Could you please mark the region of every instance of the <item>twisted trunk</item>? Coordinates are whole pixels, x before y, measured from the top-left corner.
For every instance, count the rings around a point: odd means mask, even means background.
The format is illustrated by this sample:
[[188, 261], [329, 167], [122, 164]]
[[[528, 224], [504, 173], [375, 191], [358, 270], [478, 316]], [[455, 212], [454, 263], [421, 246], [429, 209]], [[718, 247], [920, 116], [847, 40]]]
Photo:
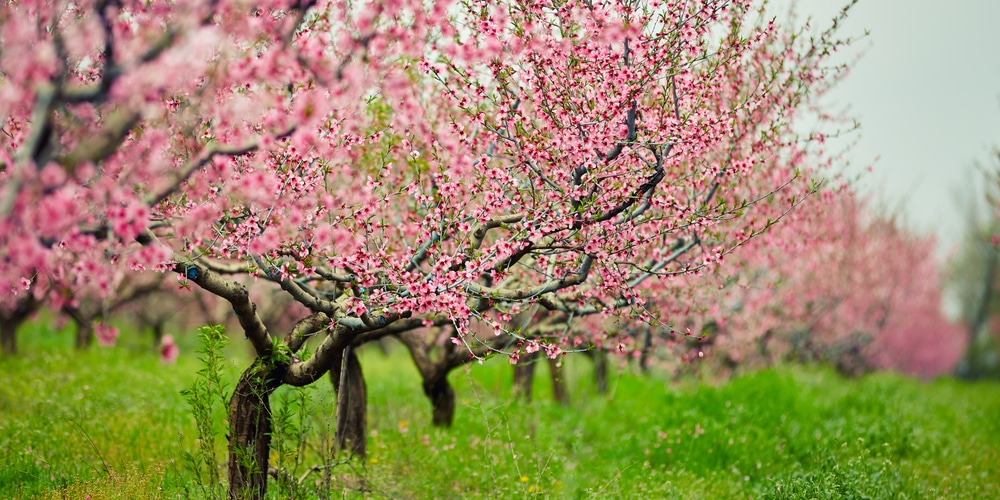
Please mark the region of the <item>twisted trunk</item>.
[[[397, 337], [407, 348], [421, 377], [423, 391], [432, 404], [432, 422], [434, 426], [449, 427], [453, 424], [456, 405], [456, 398], [455, 393], [447, 378], [452, 369], [467, 361], [455, 355], [454, 344], [444, 341], [441, 355], [434, 360], [431, 356], [431, 349], [423, 334], [415, 332], [404, 332]], [[447, 332], [443, 329], [438, 336], [446, 336]]]
[[229, 415], [230, 424], [228, 473], [229, 477], [229, 499], [262, 499], [266, 497], [267, 477], [271, 432], [269, 397], [280, 384], [271, 374], [261, 362], [256, 362], [244, 372], [236, 386], [230, 402]]
[[366, 386], [361, 365], [353, 348], [349, 346], [335, 356], [330, 372], [331, 380], [338, 398], [335, 445], [335, 453], [341, 450], [349, 450], [351, 454], [362, 457], [366, 456], [366, 407], [367, 403]]
[[456, 402], [456, 396], [453, 388], [447, 380], [447, 371], [445, 371], [432, 378], [425, 378], [423, 382], [423, 389], [425, 394], [430, 400], [432, 404], [433, 410], [432, 422], [434, 426], [445, 427], [449, 427], [453, 424]]

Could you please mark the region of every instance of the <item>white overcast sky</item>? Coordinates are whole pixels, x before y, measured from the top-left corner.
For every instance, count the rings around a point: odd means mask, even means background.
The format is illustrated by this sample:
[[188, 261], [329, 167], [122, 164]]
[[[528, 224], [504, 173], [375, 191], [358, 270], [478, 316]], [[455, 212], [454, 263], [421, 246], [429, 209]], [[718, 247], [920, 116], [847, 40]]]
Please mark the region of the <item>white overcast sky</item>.
[[[850, 75], [832, 93], [830, 102], [850, 107], [852, 115], [862, 122], [857, 146], [847, 154], [853, 169], [872, 164], [875, 170], [860, 181], [861, 190], [872, 195], [879, 204], [900, 211], [908, 227], [940, 236], [940, 249], [948, 251], [962, 235], [968, 207], [967, 199], [979, 195], [984, 182], [975, 165], [990, 165], [990, 150], [1000, 146], [1000, 0], [860, 0], [844, 26], [844, 34], [863, 34], [867, 29], [871, 35], [857, 46], [865, 52]], [[840, 0], [798, 0], [799, 17], [812, 16], [815, 27], [826, 26], [844, 2]]]

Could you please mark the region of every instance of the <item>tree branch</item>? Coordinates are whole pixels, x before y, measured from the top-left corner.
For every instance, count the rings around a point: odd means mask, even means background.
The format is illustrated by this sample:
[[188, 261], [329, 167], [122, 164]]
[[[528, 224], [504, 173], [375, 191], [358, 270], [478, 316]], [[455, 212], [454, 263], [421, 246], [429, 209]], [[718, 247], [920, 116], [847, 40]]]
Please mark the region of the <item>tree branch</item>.
[[[230, 156], [240, 156], [256, 151], [259, 147], [259, 140], [250, 140], [239, 146], [223, 145], [214, 143], [208, 146], [194, 159], [178, 170], [174, 171], [167, 185], [159, 190], [149, 193], [144, 199], [144, 203], [148, 206], [153, 206], [163, 201], [171, 195], [195, 172], [202, 168], [217, 155]], [[296, 130], [296, 126], [292, 125], [274, 136], [277, 141], [288, 137]]]
[[203, 266], [191, 264], [177, 264], [174, 268], [175, 272], [181, 274], [204, 289], [228, 301], [231, 305], [247, 338], [253, 346], [258, 357], [265, 357], [272, 355], [273, 341], [266, 327], [256, 312], [256, 305], [250, 300], [247, 288], [238, 282], [225, 278]]

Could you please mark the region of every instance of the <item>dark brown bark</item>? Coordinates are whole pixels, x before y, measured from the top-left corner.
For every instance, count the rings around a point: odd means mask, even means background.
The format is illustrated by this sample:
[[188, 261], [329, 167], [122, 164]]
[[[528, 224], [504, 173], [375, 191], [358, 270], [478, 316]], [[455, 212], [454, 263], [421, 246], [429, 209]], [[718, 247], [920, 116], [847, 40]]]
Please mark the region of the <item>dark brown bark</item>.
[[161, 345], [163, 337], [165, 333], [165, 322], [159, 321], [153, 323], [151, 327], [154, 339], [154, 347], [158, 347]]
[[0, 352], [6, 355], [15, 355], [17, 352], [16, 341], [16, 331], [19, 326], [23, 322], [38, 310], [40, 302], [29, 292], [17, 301], [14, 309], [7, 314], [0, 315]]
[[0, 322], [0, 352], [6, 355], [15, 355], [17, 351], [16, 344], [16, 332], [19, 322], [4, 318]]
[[564, 405], [569, 403], [569, 396], [563, 375], [562, 365], [558, 358], [548, 358], [549, 369], [553, 390], [553, 400], [558, 403]]
[[648, 327], [644, 333], [643, 340], [643, 345], [639, 360], [639, 366], [642, 373], [647, 373], [649, 370], [649, 358], [652, 353], [652, 343], [653, 331], [652, 327]]
[[522, 397], [526, 402], [530, 402], [532, 397], [532, 390], [535, 368], [535, 361], [537, 358], [537, 353], [533, 353], [521, 357], [517, 364], [513, 365], [513, 390], [516, 395]]
[[608, 352], [598, 349], [591, 352], [591, 356], [594, 363], [594, 380], [597, 393], [602, 394], [606, 394], [609, 389], [609, 363]]
[[81, 350], [88, 348], [92, 344], [93, 338], [93, 327], [91, 322], [87, 321], [75, 321], [77, 326], [75, 345], [76, 349]]
[[[399, 335], [398, 339], [406, 346], [421, 376], [423, 391], [430, 401], [432, 406], [432, 424], [441, 427], [450, 427], [453, 423], [456, 406], [456, 398], [455, 393], [447, 378], [451, 370], [465, 363], [465, 359], [456, 355], [453, 344], [446, 340], [440, 354], [435, 360], [431, 358], [431, 349], [437, 342], [433, 341], [429, 343], [422, 333], [406, 332]], [[442, 330], [437, 336], [447, 335], [446, 330]]]
[[266, 497], [268, 463], [271, 432], [269, 397], [279, 384], [271, 378], [269, 372], [259, 361], [245, 371], [235, 388], [230, 404], [229, 467], [229, 499], [262, 499]]
[[331, 379], [338, 397], [337, 420], [335, 443], [335, 453], [341, 450], [349, 450], [351, 454], [362, 457], [366, 455], [367, 400], [366, 387], [361, 365], [353, 348], [349, 346], [335, 356], [330, 372]]
[[92, 307], [88, 307], [85, 303], [77, 307], [63, 306], [61, 312], [70, 318], [77, 327], [75, 338], [75, 349], [82, 350], [88, 348], [92, 343], [94, 330], [93, 323], [99, 315]]
[[423, 387], [425, 394], [431, 401], [433, 409], [432, 421], [434, 426], [445, 427], [450, 427], [453, 423], [456, 404], [456, 397], [454, 389], [447, 380], [447, 372], [445, 372], [438, 377], [431, 379], [425, 379], [423, 382]]

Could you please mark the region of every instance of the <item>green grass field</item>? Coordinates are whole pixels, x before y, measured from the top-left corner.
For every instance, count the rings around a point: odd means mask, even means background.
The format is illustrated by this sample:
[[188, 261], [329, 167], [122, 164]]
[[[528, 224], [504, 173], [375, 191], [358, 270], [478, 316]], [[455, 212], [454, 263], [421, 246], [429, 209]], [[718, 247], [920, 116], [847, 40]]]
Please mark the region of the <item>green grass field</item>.
[[[926, 383], [884, 373], [847, 381], [827, 369], [788, 367], [747, 375], [720, 385], [677, 383], [624, 370], [613, 374], [611, 394], [597, 395], [591, 386], [589, 361], [583, 355], [568, 359], [571, 405], [562, 407], [548, 401], [546, 366], [539, 367], [533, 404], [510, 399], [511, 369], [503, 360], [452, 373], [460, 403], [453, 429], [430, 427], [430, 409], [407, 357], [399, 350], [388, 357], [373, 349], [362, 353], [369, 390], [369, 458], [335, 466], [330, 475], [331, 496], [407, 498], [512, 497], [596, 498], [1000, 498], [1000, 384], [942, 380]], [[30, 324], [20, 336], [20, 356], [0, 359], [0, 498], [183, 498], [204, 496], [183, 456], [196, 448], [196, 425], [181, 391], [192, 384], [200, 367], [194, 354], [195, 336], [182, 338], [182, 356], [176, 365], [162, 365], [150, 348], [126, 333], [120, 346], [74, 353], [71, 336]], [[274, 397], [276, 414], [290, 401], [306, 396], [306, 416], [286, 418], [306, 439], [278, 439], [271, 459], [303, 482], [297, 488], [271, 480], [269, 493], [273, 498], [312, 497], [323, 473], [306, 474], [307, 467], [318, 464], [328, 442], [334, 410], [328, 381], [301, 392], [282, 387]], [[242, 340], [233, 340], [230, 385], [246, 363], [240, 359]], [[216, 446], [222, 464], [225, 439], [221, 433]]]

